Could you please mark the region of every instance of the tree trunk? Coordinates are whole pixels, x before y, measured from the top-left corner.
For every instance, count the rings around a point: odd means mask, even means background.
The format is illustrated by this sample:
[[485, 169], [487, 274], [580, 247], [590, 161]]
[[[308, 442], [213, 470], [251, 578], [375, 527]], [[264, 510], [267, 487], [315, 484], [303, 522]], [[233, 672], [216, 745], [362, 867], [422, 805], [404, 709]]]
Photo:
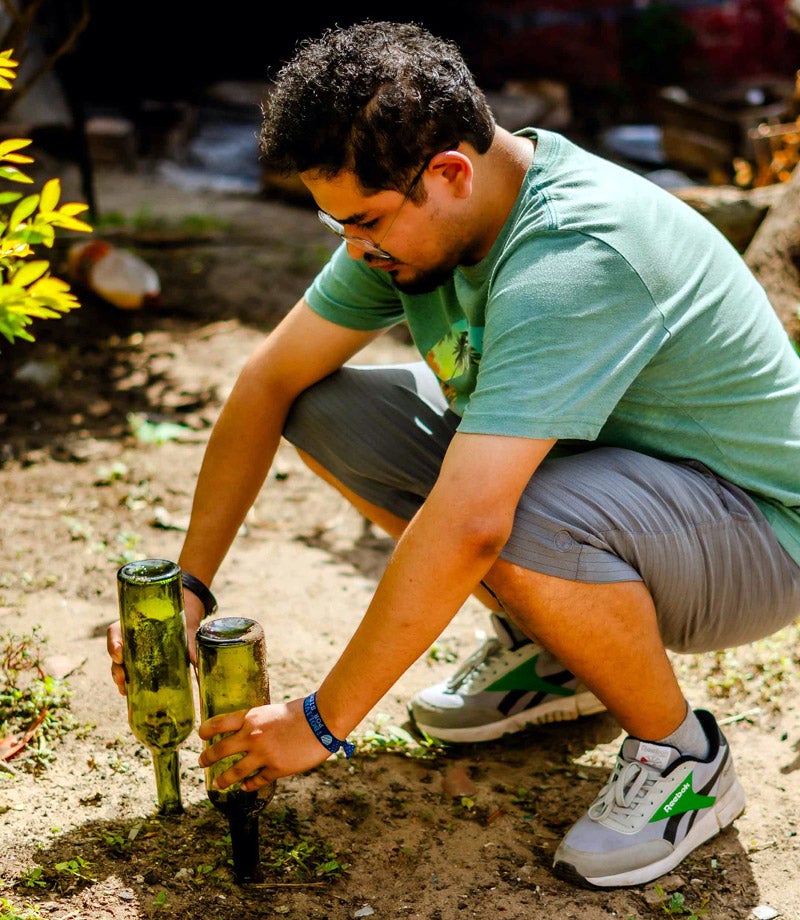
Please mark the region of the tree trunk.
[[776, 183], [768, 186], [747, 190], [732, 186], [690, 186], [673, 190], [673, 194], [691, 206], [719, 229], [740, 253], [744, 253], [770, 209], [776, 204], [785, 191], [785, 183]]
[[786, 184], [785, 192], [771, 208], [760, 225], [744, 254], [745, 261], [765, 289], [776, 312], [784, 327], [795, 342], [800, 341], [800, 245], [800, 168], [795, 167], [792, 177]]

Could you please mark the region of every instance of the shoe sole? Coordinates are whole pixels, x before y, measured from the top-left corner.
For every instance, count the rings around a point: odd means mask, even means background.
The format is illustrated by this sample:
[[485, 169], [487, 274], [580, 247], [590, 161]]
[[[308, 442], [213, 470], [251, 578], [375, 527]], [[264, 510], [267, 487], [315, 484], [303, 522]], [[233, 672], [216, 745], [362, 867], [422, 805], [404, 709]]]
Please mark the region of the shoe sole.
[[693, 851], [727, 827], [744, 812], [746, 802], [745, 791], [736, 778], [727, 791], [719, 797], [713, 808], [707, 809], [695, 823], [691, 830], [669, 856], [650, 865], [614, 875], [597, 877], [583, 877], [572, 864], [560, 861], [555, 863], [553, 870], [558, 877], [584, 888], [597, 889], [634, 886], [649, 883], [674, 869]]
[[460, 728], [444, 728], [426, 725], [410, 710], [411, 719], [422, 733], [435, 740], [456, 743], [480, 742], [494, 740], [536, 725], [573, 720], [605, 711], [607, 707], [588, 690], [569, 697], [561, 697], [535, 707], [535, 711], [522, 711], [499, 721], [483, 725]]

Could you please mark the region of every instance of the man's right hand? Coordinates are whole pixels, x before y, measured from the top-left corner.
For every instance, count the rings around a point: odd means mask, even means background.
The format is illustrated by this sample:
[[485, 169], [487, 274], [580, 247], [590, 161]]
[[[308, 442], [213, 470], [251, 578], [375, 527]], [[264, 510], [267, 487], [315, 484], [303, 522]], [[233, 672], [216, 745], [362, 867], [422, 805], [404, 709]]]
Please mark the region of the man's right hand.
[[[112, 678], [121, 695], [127, 695], [126, 686], [126, 678], [123, 662], [123, 643], [121, 626], [119, 622], [114, 622], [107, 628], [107, 650], [112, 662], [111, 667]], [[184, 590], [184, 599], [189, 657], [192, 664], [196, 669], [196, 633], [203, 619], [205, 612], [202, 602], [192, 593], [188, 590]]]

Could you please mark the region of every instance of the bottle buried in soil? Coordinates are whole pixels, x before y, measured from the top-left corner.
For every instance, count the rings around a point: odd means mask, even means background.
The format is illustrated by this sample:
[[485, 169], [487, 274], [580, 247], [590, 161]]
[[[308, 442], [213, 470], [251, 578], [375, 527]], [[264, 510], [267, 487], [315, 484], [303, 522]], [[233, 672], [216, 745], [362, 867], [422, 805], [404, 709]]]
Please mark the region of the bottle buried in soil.
[[194, 722], [194, 712], [180, 568], [175, 563], [160, 559], [146, 559], [125, 564], [117, 572], [118, 595], [123, 642], [123, 661], [126, 678], [128, 721], [135, 737], [151, 750], [154, 765], [159, 812], [165, 816], [183, 813], [181, 796], [178, 747], [191, 733]]
[[[236, 617], [221, 617], [203, 624], [197, 632], [198, 678], [202, 720], [221, 714], [270, 703], [264, 634], [261, 626], [253, 620]], [[247, 792], [237, 783], [224, 790], [212, 789], [213, 780], [244, 755], [238, 754], [219, 761], [205, 771], [207, 795], [214, 806], [227, 817], [231, 836], [234, 873], [238, 883], [258, 881], [259, 849], [259, 814], [274, 795], [275, 783], [262, 787], [258, 792]], [[218, 735], [208, 741], [206, 747], [223, 737]]]

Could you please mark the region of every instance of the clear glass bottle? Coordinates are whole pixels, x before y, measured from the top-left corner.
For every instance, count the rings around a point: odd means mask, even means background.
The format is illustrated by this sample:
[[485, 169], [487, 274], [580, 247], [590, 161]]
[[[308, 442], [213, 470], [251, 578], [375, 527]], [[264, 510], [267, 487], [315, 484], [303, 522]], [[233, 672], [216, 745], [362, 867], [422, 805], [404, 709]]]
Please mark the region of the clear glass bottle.
[[[261, 625], [251, 619], [236, 617], [220, 617], [202, 624], [196, 635], [198, 655], [198, 677], [202, 722], [213, 716], [270, 703], [264, 634]], [[207, 795], [214, 806], [228, 818], [235, 877], [239, 883], [257, 881], [259, 860], [259, 814], [274, 795], [275, 783], [262, 787], [258, 792], [247, 792], [237, 783], [224, 790], [212, 789], [213, 780], [244, 755], [239, 754], [219, 761], [205, 771]], [[216, 736], [207, 742], [207, 747], [222, 736]]]
[[123, 643], [123, 659], [126, 681], [128, 720], [134, 736], [151, 750], [154, 765], [159, 812], [165, 816], [183, 813], [180, 786], [179, 746], [191, 733], [194, 723], [194, 709], [180, 567], [173, 562], [161, 559], [145, 559], [123, 565], [117, 572], [118, 597]]

